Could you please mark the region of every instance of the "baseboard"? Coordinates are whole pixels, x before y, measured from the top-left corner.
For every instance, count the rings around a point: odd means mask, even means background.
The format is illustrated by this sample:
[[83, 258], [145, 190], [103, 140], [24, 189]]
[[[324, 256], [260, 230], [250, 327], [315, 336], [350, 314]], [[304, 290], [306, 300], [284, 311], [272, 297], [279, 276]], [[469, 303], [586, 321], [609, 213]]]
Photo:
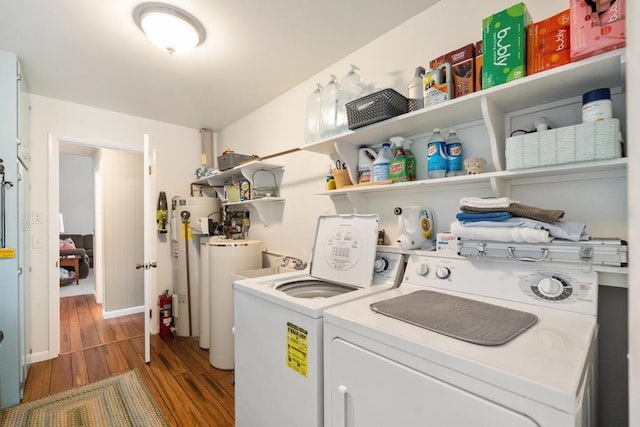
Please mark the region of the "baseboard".
[[103, 318], [106, 319], [124, 316], [127, 315], [140, 313], [144, 313], [144, 306], [139, 306], [137, 307], [133, 307], [125, 309], [117, 310], [106, 312], [103, 313]]
[[40, 362], [55, 358], [50, 356], [49, 351], [41, 351], [43, 352], [32, 353], [28, 355], [27, 356], [27, 360], [29, 364], [37, 363]]

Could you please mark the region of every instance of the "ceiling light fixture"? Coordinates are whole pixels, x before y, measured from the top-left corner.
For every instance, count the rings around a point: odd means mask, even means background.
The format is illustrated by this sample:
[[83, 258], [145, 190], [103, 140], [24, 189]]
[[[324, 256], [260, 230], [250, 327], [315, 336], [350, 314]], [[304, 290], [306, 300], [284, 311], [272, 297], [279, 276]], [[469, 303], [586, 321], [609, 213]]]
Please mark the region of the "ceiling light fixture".
[[158, 3], [145, 3], [137, 6], [133, 12], [133, 16], [136, 23], [151, 41], [162, 50], [171, 54], [177, 53], [178, 54], [188, 52], [200, 44], [205, 40], [206, 34], [203, 26], [194, 16], [183, 10], [166, 4]]

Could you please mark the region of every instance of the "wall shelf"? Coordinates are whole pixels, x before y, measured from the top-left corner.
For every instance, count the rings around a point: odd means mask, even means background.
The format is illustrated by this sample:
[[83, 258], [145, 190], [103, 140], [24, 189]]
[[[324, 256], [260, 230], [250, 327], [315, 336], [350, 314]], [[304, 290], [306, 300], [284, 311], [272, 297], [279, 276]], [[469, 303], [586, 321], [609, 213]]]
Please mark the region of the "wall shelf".
[[358, 149], [362, 146], [368, 146], [380, 143], [395, 135], [410, 138], [429, 133], [435, 128], [447, 128], [474, 121], [483, 120], [488, 130], [491, 155], [496, 171], [503, 171], [505, 167], [505, 114], [534, 106], [542, 105], [580, 96], [585, 92], [597, 87], [624, 87], [625, 49], [619, 49], [529, 76], [520, 79], [402, 115], [300, 147], [303, 150], [330, 155], [337, 155], [345, 162], [351, 173], [352, 182], [357, 182], [357, 172]]
[[364, 212], [366, 195], [389, 191], [440, 191], [449, 186], [459, 191], [489, 184], [496, 197], [508, 196], [512, 184], [528, 180], [533, 183], [557, 182], [588, 176], [626, 176], [627, 158], [570, 164], [539, 168], [507, 171], [505, 153], [507, 132], [506, 115], [526, 109], [579, 98], [584, 93], [597, 87], [624, 88], [625, 49], [619, 49], [580, 61], [535, 74], [504, 84], [402, 115], [300, 147], [304, 150], [338, 157], [347, 164], [352, 182], [357, 182], [358, 150], [361, 146], [377, 145], [393, 136], [401, 136], [410, 139], [431, 133], [434, 128], [447, 128], [480, 121], [487, 130], [488, 138], [483, 144], [495, 170], [477, 175], [459, 176], [383, 185], [357, 186], [317, 193], [330, 196], [335, 205], [347, 200], [355, 212]]
[[[275, 185], [279, 192], [284, 170], [282, 165], [278, 165], [262, 162], [264, 161], [254, 160], [223, 171], [214, 171], [213, 174], [195, 181], [192, 184], [208, 185], [214, 188], [221, 202], [223, 208], [235, 210], [253, 207], [257, 213], [260, 219], [266, 227], [275, 219], [278, 212], [281, 218], [285, 199], [278, 197], [265, 197], [236, 202], [228, 202], [226, 196], [224, 189], [224, 184], [232, 180], [244, 178], [248, 180], [251, 186], [264, 187]], [[267, 182], [268, 177], [256, 175], [254, 174], [259, 171], [269, 171], [273, 173], [271, 182]]]

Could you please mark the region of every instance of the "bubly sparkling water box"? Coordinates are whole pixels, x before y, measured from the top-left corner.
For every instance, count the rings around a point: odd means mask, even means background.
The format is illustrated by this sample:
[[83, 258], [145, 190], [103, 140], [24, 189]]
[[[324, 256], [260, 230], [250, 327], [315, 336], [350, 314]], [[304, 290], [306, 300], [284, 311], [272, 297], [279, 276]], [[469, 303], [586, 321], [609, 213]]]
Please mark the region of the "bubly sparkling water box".
[[483, 37], [482, 41], [483, 53], [482, 89], [485, 89], [526, 76], [527, 38], [527, 26], [532, 23], [531, 17], [524, 3], [519, 3], [483, 19]]

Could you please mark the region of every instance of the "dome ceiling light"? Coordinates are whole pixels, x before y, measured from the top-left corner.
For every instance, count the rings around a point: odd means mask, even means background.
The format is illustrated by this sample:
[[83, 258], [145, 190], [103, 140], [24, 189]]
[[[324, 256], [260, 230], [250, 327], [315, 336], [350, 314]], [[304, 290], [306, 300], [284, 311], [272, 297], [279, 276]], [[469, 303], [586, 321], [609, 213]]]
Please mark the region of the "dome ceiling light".
[[133, 16], [136, 23], [151, 41], [162, 50], [171, 54], [178, 54], [188, 52], [200, 44], [205, 40], [206, 34], [203, 26], [194, 16], [183, 10], [166, 4], [158, 3], [144, 3], [137, 6], [133, 12]]

